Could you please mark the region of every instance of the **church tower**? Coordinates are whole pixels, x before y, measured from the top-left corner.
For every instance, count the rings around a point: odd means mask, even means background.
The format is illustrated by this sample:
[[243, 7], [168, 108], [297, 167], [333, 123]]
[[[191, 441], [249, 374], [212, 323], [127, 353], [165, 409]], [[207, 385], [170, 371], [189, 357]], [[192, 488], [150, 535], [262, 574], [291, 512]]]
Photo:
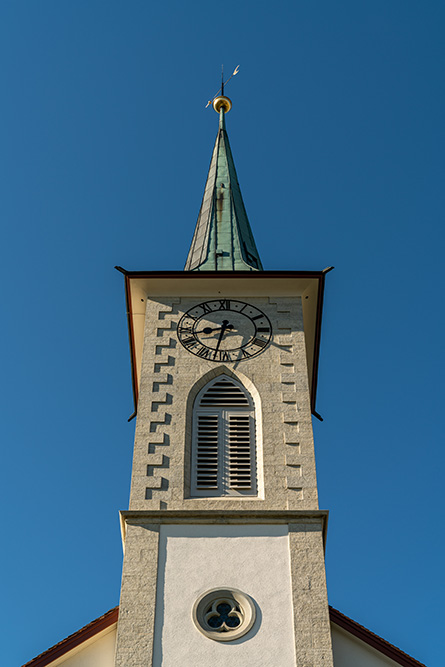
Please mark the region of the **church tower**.
[[124, 272], [137, 422], [129, 510], [121, 513], [123, 542], [125, 547], [115, 667], [219, 667], [236, 664], [255, 667], [333, 667], [324, 557], [327, 512], [318, 509], [317, 489], [311, 417], [314, 413], [325, 271], [263, 271], [244, 205], [224, 122], [231, 101], [222, 95], [212, 103], [219, 116], [219, 127], [197, 223], [184, 272]]

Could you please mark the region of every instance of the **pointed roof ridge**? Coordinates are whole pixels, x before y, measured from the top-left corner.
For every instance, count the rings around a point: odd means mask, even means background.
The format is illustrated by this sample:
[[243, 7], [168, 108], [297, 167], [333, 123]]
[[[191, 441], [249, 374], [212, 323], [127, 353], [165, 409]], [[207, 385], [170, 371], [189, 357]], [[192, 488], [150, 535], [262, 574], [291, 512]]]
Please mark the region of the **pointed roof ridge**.
[[[219, 97], [214, 102], [219, 110], [219, 127], [211, 160], [202, 202], [185, 267], [185, 271], [255, 271], [263, 269], [243, 201], [225, 124], [225, 114], [232, 104], [227, 98]], [[225, 100], [231, 105], [222, 103], [219, 107], [216, 103]]]

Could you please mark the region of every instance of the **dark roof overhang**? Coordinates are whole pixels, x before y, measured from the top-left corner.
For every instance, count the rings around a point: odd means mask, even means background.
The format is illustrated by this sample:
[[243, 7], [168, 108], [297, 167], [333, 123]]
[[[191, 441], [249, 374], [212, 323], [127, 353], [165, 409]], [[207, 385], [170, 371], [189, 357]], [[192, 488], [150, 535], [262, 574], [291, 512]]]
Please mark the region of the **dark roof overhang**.
[[145, 296], [160, 296], [164, 294], [178, 294], [202, 296], [216, 294], [218, 288], [223, 288], [235, 281], [238, 288], [252, 291], [253, 285], [266, 289], [268, 283], [274, 294], [290, 295], [299, 293], [303, 298], [303, 313], [305, 332], [312, 414], [321, 419], [316, 410], [316, 401], [325, 279], [326, 275], [333, 267], [318, 271], [209, 271], [203, 272], [181, 271], [128, 271], [120, 267], [114, 267], [124, 275], [131, 361], [132, 380], [135, 414], [137, 410], [139, 379], [139, 373], [142, 351], [142, 341], [141, 326], [136, 320], [142, 321], [143, 317], [141, 302]]

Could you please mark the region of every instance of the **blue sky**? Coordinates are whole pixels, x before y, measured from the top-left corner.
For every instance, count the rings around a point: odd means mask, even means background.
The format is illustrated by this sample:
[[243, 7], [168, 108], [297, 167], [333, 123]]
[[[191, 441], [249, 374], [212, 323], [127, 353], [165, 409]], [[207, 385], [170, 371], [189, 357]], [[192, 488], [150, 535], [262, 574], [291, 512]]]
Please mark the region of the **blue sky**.
[[234, 103], [227, 125], [245, 203], [265, 269], [316, 270], [335, 265], [327, 280], [317, 407], [325, 422], [314, 422], [320, 505], [331, 511], [326, 556], [330, 604], [432, 667], [443, 665], [443, 431], [441, 422], [443, 398], [444, 88], [443, 84], [445, 7], [442, 2], [405, 0], [234, 2], [55, 1], [4, 0], [0, 8], [0, 78], [2, 93], [0, 204], [3, 244], [1, 267], [3, 291], [1, 418], [3, 538], [2, 620], [4, 665], [20, 665], [118, 603], [122, 555], [117, 511], [128, 506], [134, 424], [126, 421], [133, 411], [123, 281], [113, 265], [145, 270], [183, 269], [195, 224], [217, 127], [217, 115], [204, 104], [218, 90], [221, 62], [228, 72], [240, 63], [240, 72], [227, 90]]

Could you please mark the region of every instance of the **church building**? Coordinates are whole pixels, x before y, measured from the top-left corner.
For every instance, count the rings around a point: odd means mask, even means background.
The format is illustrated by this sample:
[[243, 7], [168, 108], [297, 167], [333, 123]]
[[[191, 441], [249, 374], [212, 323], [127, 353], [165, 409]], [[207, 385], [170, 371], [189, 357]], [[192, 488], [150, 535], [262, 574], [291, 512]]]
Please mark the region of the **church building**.
[[330, 268], [318, 271], [266, 271], [262, 265], [243, 202], [226, 129], [226, 116], [233, 104], [223, 93], [213, 101], [219, 125], [199, 215], [184, 271], [128, 271], [118, 267], [125, 281], [134, 398], [137, 417], [129, 509], [120, 513], [124, 555], [120, 605], [29, 662], [25, 667], [224, 667], [235, 664], [250, 667], [423, 667], [420, 663], [327, 604], [325, 551], [328, 511], [319, 509], [311, 415], [316, 416], [316, 391], [325, 278]]

